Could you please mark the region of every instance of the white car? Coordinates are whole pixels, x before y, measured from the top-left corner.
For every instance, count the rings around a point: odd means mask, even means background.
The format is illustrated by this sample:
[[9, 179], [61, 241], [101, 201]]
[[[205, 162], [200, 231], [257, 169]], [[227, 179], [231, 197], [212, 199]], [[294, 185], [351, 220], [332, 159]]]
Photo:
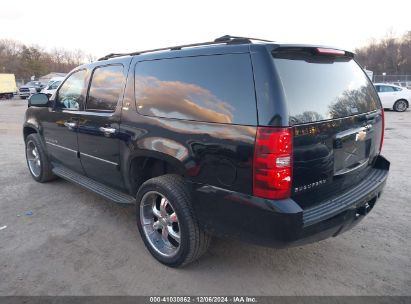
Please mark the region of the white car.
[[409, 106], [411, 99], [411, 90], [403, 87], [391, 84], [379, 83], [375, 83], [374, 85], [377, 91], [379, 96], [382, 103], [383, 108], [388, 109], [392, 109], [398, 112], [404, 112]]
[[40, 92], [46, 94], [49, 98], [54, 94], [61, 83], [64, 79], [63, 77], [61, 80], [57, 80], [53, 82], [49, 82], [49, 84]]

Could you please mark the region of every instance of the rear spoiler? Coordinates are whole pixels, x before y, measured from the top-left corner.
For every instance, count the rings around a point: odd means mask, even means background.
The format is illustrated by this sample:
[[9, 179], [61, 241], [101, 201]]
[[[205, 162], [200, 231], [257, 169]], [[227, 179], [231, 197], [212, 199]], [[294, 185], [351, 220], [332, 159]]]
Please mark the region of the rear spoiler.
[[335, 48], [314, 46], [282, 46], [275, 47], [271, 52], [274, 58], [278, 58], [294, 60], [304, 60], [310, 62], [324, 63], [338, 61], [348, 61], [354, 58], [354, 53], [347, 51]]

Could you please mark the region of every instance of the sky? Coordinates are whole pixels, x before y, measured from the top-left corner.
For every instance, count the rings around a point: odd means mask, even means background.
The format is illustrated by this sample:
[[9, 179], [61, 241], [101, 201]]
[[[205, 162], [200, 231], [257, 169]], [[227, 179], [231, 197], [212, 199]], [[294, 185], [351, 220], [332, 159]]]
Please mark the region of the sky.
[[389, 30], [399, 35], [411, 30], [411, 1], [400, 0], [386, 1], [337, 0], [283, 1], [244, 0], [230, 1], [161, 0], [129, 1], [119, 0], [105, 1], [69, 0], [63, 1], [35, 0], [2, 0], [0, 15], [0, 39], [14, 39], [26, 44], [35, 44], [50, 50], [54, 48], [62, 48], [70, 50], [80, 49], [97, 57], [113, 52], [128, 52], [196, 42], [209, 41], [226, 34], [262, 38], [281, 42], [302, 43], [309, 43], [334, 46], [348, 50], [363, 46], [372, 38], [383, 38]]

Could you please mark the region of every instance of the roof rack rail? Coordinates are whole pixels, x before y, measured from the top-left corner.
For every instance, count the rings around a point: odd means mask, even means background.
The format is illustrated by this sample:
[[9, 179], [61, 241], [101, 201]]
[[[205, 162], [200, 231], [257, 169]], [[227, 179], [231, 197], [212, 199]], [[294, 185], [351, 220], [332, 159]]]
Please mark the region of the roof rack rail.
[[183, 48], [202, 46], [212, 45], [219, 44], [237, 44], [252, 43], [252, 40], [258, 41], [269, 42], [273, 42], [269, 40], [245, 37], [226, 35], [221, 37], [217, 38], [213, 41], [198, 43], [189, 44], [176, 46], [167, 47], [155, 49], [140, 51], [128, 53], [111, 53], [105, 56], [98, 59], [98, 61], [106, 60], [112, 58], [124, 56], [132, 56], [139, 55], [144, 53], [148, 53], [160, 51], [171, 50], [180, 50]]
[[248, 43], [252, 42], [252, 40], [259, 41], [268, 42], [272, 42], [274, 41], [264, 39], [254, 38], [238, 36], [225, 35], [213, 40], [216, 42], [222, 42], [241, 43], [245, 43], [242, 41], [248, 41]]

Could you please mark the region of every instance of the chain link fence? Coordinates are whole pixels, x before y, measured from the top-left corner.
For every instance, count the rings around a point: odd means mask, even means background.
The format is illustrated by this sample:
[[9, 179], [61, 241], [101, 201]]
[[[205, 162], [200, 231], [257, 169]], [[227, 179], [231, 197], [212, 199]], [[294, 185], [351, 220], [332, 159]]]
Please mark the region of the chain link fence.
[[411, 83], [411, 75], [374, 75], [373, 78], [373, 82], [376, 83]]

